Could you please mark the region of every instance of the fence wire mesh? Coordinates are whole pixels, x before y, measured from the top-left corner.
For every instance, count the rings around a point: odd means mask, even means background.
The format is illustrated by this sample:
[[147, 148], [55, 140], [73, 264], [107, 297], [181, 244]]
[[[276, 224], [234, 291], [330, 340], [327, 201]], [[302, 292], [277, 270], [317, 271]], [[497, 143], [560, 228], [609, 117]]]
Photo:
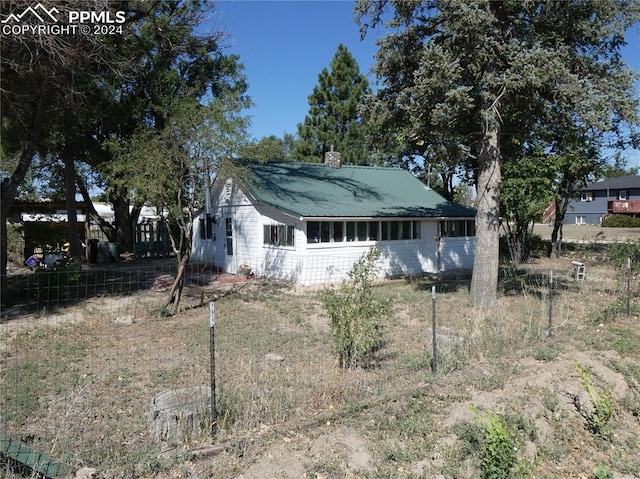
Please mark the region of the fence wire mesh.
[[[99, 468], [104, 477], [136, 477], [162, 469], [161, 450], [210, 443], [210, 331], [209, 302], [216, 301], [215, 342], [217, 415], [216, 440], [242, 448], [243, 441], [262, 430], [317, 420], [318, 415], [394, 395], [423, 383], [431, 375], [433, 311], [437, 319], [438, 374], [447, 374], [490, 356], [507, 356], [513, 348], [539, 348], [552, 320], [555, 335], [571, 336], [588, 321], [600, 321], [608, 315], [624, 313], [624, 299], [637, 297], [637, 283], [615, 269], [588, 263], [586, 280], [576, 280], [570, 261], [500, 269], [498, 307], [482, 312], [469, 306], [470, 271], [376, 280], [374, 297], [392, 304], [392, 313], [384, 327], [385, 343], [373, 367], [343, 374], [337, 366], [321, 294], [327, 288], [340, 288], [340, 282], [302, 286], [287, 281], [223, 273], [207, 264], [195, 263], [187, 267], [181, 313], [169, 318], [161, 314], [177, 270], [175, 260], [166, 260], [84, 267], [79, 271], [14, 271], [7, 280], [11, 303], [2, 309], [0, 331], [0, 432], [74, 469], [87, 465]], [[315, 268], [349, 271], [347, 262], [327, 260]], [[554, 267], [553, 318], [549, 318], [549, 267]], [[500, 381], [498, 374], [488, 375], [482, 381]], [[435, 285], [435, 309], [431, 294]]]

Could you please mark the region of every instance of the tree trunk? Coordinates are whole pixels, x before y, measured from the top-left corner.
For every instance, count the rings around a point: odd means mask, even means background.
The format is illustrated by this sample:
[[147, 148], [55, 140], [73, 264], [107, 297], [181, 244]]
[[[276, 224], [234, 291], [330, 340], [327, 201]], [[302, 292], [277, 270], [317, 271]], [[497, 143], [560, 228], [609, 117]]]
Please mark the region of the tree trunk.
[[7, 263], [8, 259], [7, 254], [8, 242], [7, 233], [7, 217], [9, 210], [15, 199], [19, 185], [22, 183], [31, 165], [36, 152], [37, 144], [40, 138], [44, 109], [44, 102], [46, 95], [46, 80], [43, 80], [40, 91], [40, 94], [33, 110], [33, 122], [28, 131], [28, 138], [23, 150], [17, 166], [11, 177], [3, 179], [0, 183], [0, 304], [7, 304], [8, 296], [7, 281]]
[[553, 230], [551, 236], [551, 251], [550, 258], [560, 258], [562, 251], [562, 241], [563, 237], [562, 228], [564, 222], [569, 201], [569, 198], [555, 198], [556, 208]]
[[177, 314], [184, 285], [186, 267], [189, 259], [187, 255], [186, 257], [178, 257], [178, 268], [176, 276], [170, 290], [169, 297], [165, 310], [170, 315]]
[[114, 226], [110, 224], [103, 218], [99, 215], [94, 206], [84, 181], [80, 176], [76, 176], [76, 180], [78, 188], [89, 211], [87, 218], [87, 228], [89, 221], [89, 216], [97, 222], [99, 227], [107, 238], [108, 242], [113, 243], [117, 242], [117, 232]]
[[119, 195], [111, 198], [114, 211], [114, 222], [117, 233], [117, 240], [120, 251], [127, 252], [133, 252], [133, 223], [130, 212], [130, 204], [128, 199], [123, 195]]
[[[64, 165], [64, 174], [65, 196], [67, 215], [67, 227], [68, 231], [67, 236], [70, 244], [69, 253], [71, 258], [78, 259], [81, 263], [81, 250], [77, 219], [76, 191], [75, 182], [76, 175], [74, 157], [73, 143], [67, 117], [65, 119], [65, 142], [62, 154], [62, 158]], [[65, 116], [69, 115], [68, 111]]]
[[498, 126], [488, 126], [481, 143], [478, 158], [478, 167], [476, 230], [476, 244], [471, 289], [472, 300], [474, 306], [484, 306], [496, 302], [499, 260], [499, 220], [500, 216], [499, 207], [501, 182], [500, 153], [498, 143]]
[[173, 248], [176, 254], [178, 262], [178, 268], [175, 280], [170, 290], [169, 299], [165, 308], [166, 312], [171, 315], [177, 313], [181, 299], [184, 284], [186, 268], [189, 261], [192, 249], [192, 222], [185, 224], [180, 224], [178, 228], [180, 237], [177, 246], [171, 234], [170, 236]]

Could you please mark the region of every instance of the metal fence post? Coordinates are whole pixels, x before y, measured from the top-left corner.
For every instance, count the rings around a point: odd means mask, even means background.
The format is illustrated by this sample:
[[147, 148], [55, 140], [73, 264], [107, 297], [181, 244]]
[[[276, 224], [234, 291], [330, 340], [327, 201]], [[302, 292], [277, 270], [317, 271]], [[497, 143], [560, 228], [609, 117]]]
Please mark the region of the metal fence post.
[[630, 295], [631, 295], [630, 291], [631, 269], [631, 259], [629, 256], [627, 259], [627, 303], [626, 308], [627, 316], [630, 316]]
[[431, 364], [432, 373], [436, 375], [437, 369], [437, 344], [436, 321], [436, 288], [433, 284], [431, 293], [432, 303], [432, 348], [433, 354]]
[[548, 285], [549, 297], [549, 307], [548, 330], [548, 336], [549, 338], [553, 337], [553, 288], [554, 284], [553, 277], [553, 272], [552, 269], [549, 273]]
[[217, 431], [217, 419], [216, 396], [215, 365], [215, 303], [210, 301], [209, 306], [210, 343], [210, 373], [211, 405], [211, 434], [212, 438], [215, 438]]

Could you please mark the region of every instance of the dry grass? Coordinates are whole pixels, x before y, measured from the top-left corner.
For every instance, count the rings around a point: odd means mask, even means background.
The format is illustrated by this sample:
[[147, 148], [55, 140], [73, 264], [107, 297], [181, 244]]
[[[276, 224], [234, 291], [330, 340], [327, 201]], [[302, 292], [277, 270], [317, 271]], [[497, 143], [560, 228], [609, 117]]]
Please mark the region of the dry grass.
[[[135, 324], [116, 324], [113, 316], [85, 307], [77, 311], [83, 320], [58, 324], [34, 317], [3, 337], [0, 410], [3, 430], [72, 466], [96, 466], [103, 478], [164, 477], [331, 477], [478, 477], [478, 454], [472, 447], [479, 436], [471, 421], [471, 406], [503, 414], [521, 438], [522, 460], [528, 460], [536, 477], [588, 477], [595, 467], [605, 467], [631, 477], [640, 476], [640, 461], [637, 456], [640, 402], [640, 336], [637, 332], [637, 315], [629, 319], [619, 308], [624, 283], [616, 279], [614, 270], [589, 265], [587, 282], [576, 283], [563, 264], [542, 262], [528, 267], [526, 273], [507, 276], [501, 284], [502, 293], [495, 307], [479, 311], [469, 306], [465, 281], [422, 279], [387, 281], [376, 286], [379, 295], [392, 300], [394, 314], [385, 327], [385, 344], [373, 369], [341, 371], [332, 352], [328, 327], [315, 292], [290, 291], [272, 284], [256, 282], [216, 302], [216, 363], [219, 406], [218, 442], [227, 452], [213, 458], [194, 460], [184, 452], [210, 441], [204, 434], [199, 443], [183, 442], [168, 456], [157, 455], [163, 447], [150, 441], [147, 418], [150, 400], [161, 391], [209, 385], [209, 321], [207, 307], [193, 309], [170, 319], [157, 319], [152, 300], [147, 309], [135, 311]], [[565, 393], [578, 391], [580, 382], [575, 373], [576, 360], [595, 371], [594, 385], [612, 390], [620, 408], [611, 445], [590, 436]], [[438, 375], [431, 374], [431, 284], [438, 288], [436, 303], [439, 342]], [[557, 288], [553, 300], [553, 338], [548, 338], [549, 306], [546, 273], [556, 269]], [[282, 356], [284, 361], [268, 361], [265, 356], [271, 352]]]

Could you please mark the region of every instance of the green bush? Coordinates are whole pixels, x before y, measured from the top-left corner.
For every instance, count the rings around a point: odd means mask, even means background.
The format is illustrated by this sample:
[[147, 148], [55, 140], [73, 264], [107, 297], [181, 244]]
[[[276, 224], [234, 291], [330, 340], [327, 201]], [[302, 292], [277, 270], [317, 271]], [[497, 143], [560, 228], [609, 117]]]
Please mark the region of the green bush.
[[25, 260], [23, 251], [24, 249], [24, 241], [23, 237], [24, 231], [22, 224], [16, 223], [7, 223], [7, 259], [17, 264], [22, 265], [23, 261]]
[[576, 364], [576, 368], [582, 379], [582, 384], [592, 403], [592, 407], [589, 411], [581, 402], [579, 396], [574, 397], [574, 404], [579, 413], [586, 421], [588, 430], [595, 435], [604, 439], [610, 439], [612, 431], [610, 423], [616, 411], [616, 406], [611, 393], [610, 389], [605, 389], [602, 393], [598, 393], [591, 383], [590, 372], [579, 364]]
[[612, 243], [607, 246], [606, 251], [608, 258], [620, 269], [625, 269], [626, 271], [628, 258], [631, 258], [631, 267], [634, 272], [640, 271], [640, 240], [629, 240], [623, 243]]
[[633, 228], [640, 227], [640, 219], [632, 216], [626, 215], [609, 215], [603, 219], [601, 225], [602, 227], [621, 228]]
[[342, 283], [338, 290], [326, 290], [322, 296], [322, 301], [330, 320], [330, 329], [341, 369], [369, 365], [375, 352], [380, 348], [382, 336], [382, 320], [389, 316], [389, 306], [387, 302], [375, 297], [372, 283], [376, 275], [376, 263], [380, 255], [378, 250], [371, 248], [368, 252], [363, 254], [348, 273], [348, 280]]
[[476, 415], [474, 419], [480, 426], [483, 432], [482, 447], [482, 460], [481, 467], [483, 479], [505, 479], [513, 477], [513, 471], [516, 464], [516, 449], [513, 441], [502, 418], [496, 414], [491, 412], [486, 412], [480, 415], [480, 411], [474, 408]]

